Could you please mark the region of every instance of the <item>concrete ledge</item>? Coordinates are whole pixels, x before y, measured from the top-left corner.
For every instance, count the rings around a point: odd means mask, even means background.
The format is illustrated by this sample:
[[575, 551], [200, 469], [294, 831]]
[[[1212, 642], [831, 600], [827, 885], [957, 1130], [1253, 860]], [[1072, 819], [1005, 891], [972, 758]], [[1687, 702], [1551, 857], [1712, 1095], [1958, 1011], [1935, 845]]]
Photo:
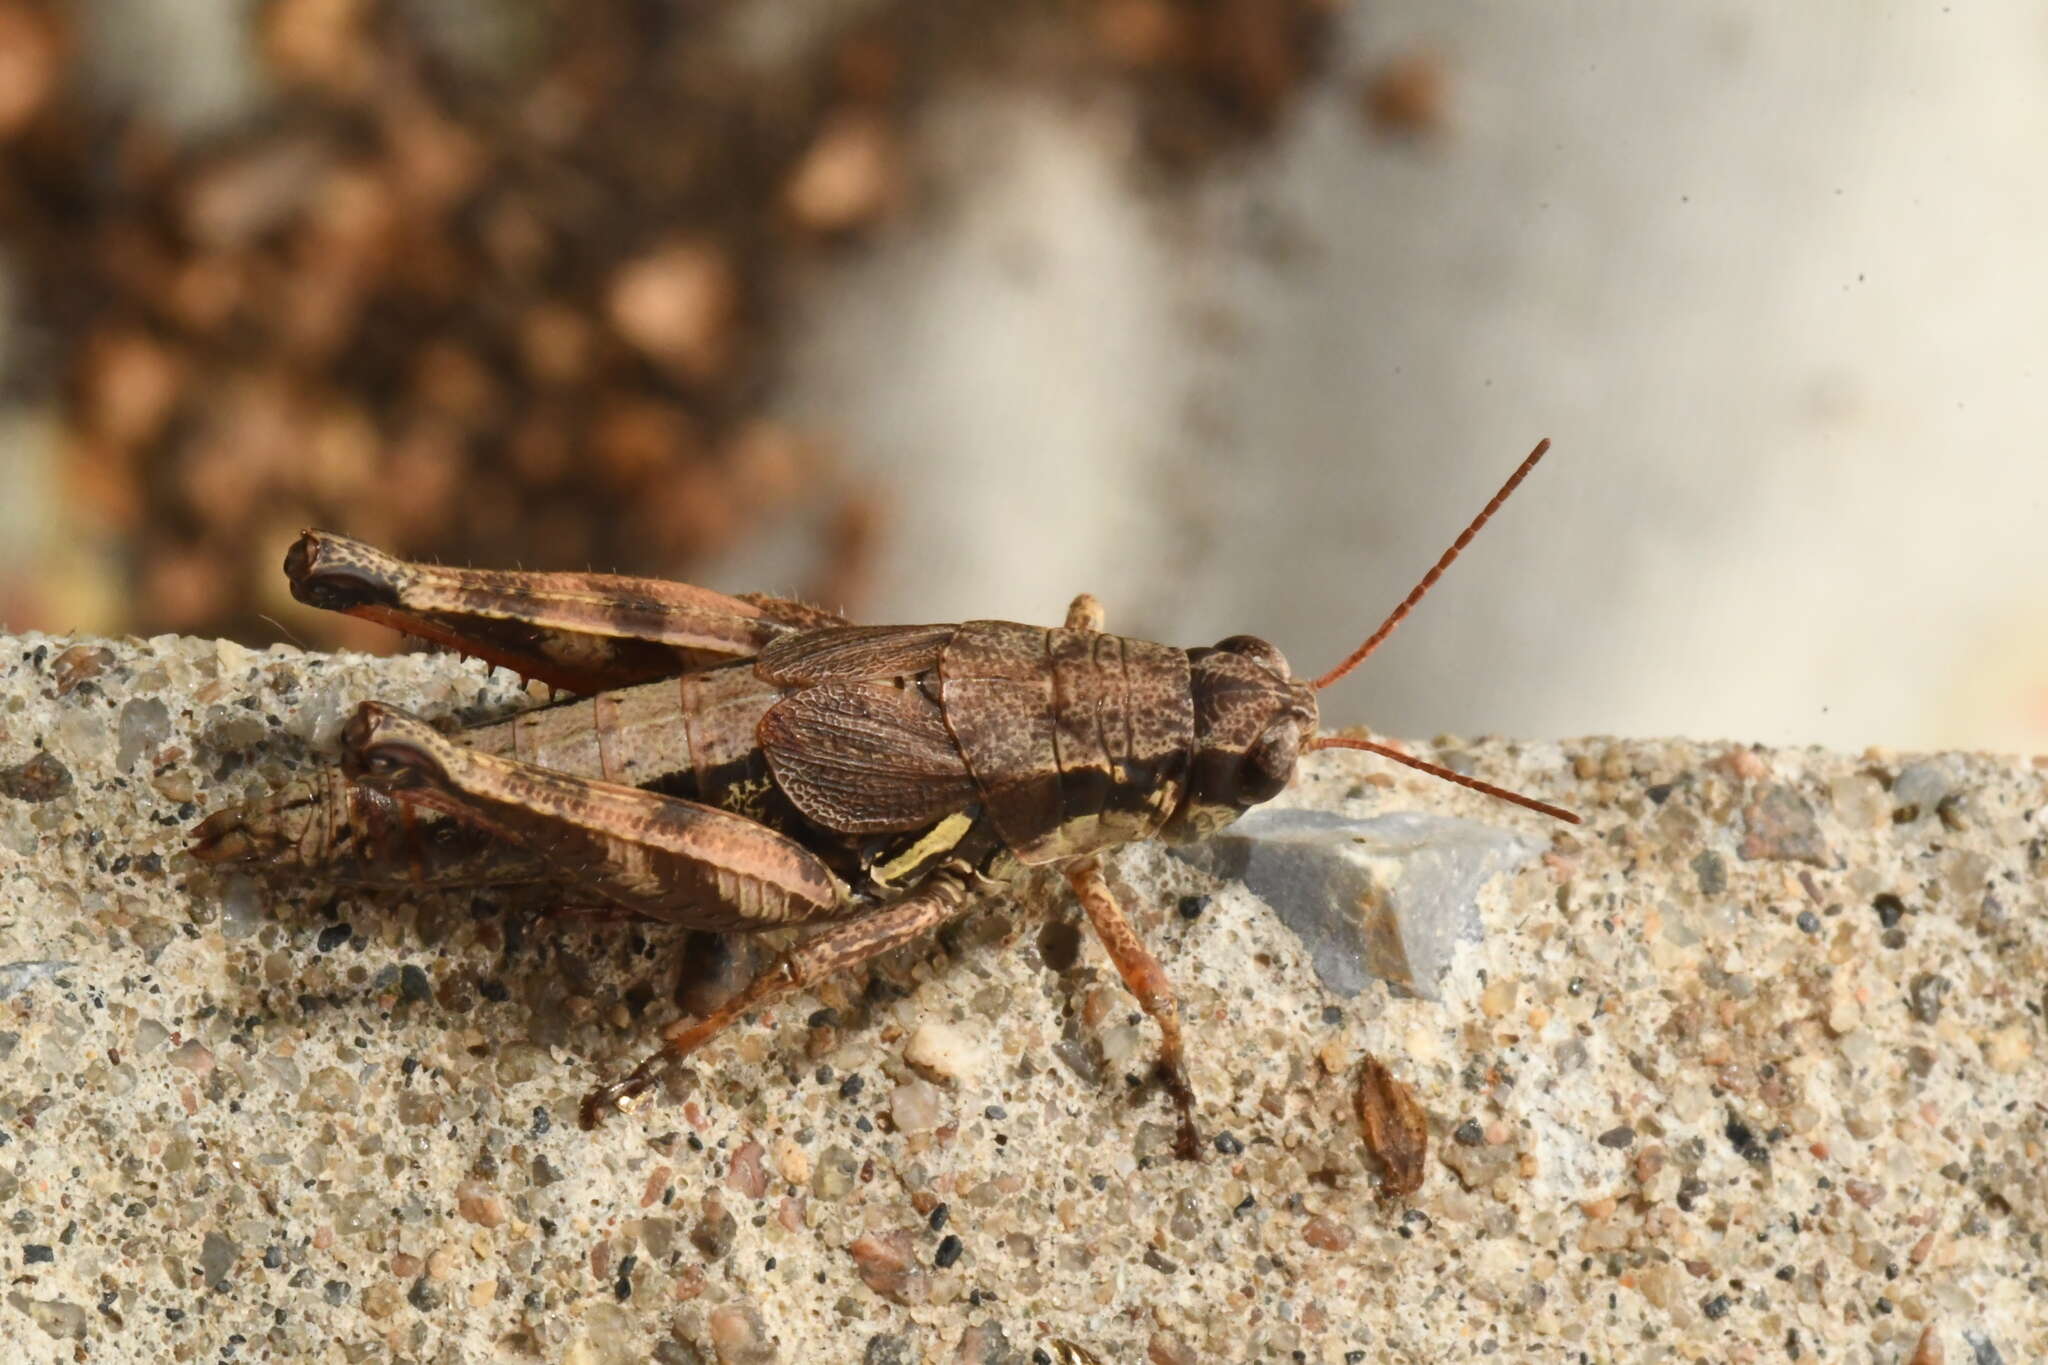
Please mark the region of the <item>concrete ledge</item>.
[[[881, 966], [874, 983], [838, 982], [715, 1047], [665, 1102], [584, 1136], [573, 1114], [585, 1086], [639, 1054], [643, 1024], [664, 1020], [675, 931], [546, 921], [514, 897], [379, 897], [197, 878], [177, 855], [193, 818], [317, 760], [354, 701], [371, 694], [432, 714], [516, 707], [519, 690], [445, 658], [324, 657], [172, 639], [139, 643], [0, 637], [0, 1335], [10, 1360], [414, 1360], [1019, 1362], [1063, 1336], [1112, 1361], [2032, 1361], [2048, 1355], [2048, 1073], [2043, 1064], [2048, 948], [2048, 774], [2027, 760], [1781, 752], [1679, 742], [1452, 745], [1430, 753], [1581, 809], [1577, 831], [1352, 754], [1317, 754], [1286, 804], [1367, 820], [1418, 810], [1487, 824], [1533, 849], [1471, 895], [1481, 937], [1449, 940], [1439, 999], [1326, 990], [1294, 924], [1316, 915], [1312, 894], [1278, 916], [1244, 887], [1147, 847], [1127, 851], [1114, 873], [1185, 1000], [1208, 1159], [1174, 1163], [1165, 1101], [1128, 1086], [1155, 1040], [1065, 899], [1038, 887]], [[1426, 1183], [1409, 1200], [1381, 1200], [1353, 1104], [1365, 1053], [1410, 1087], [1431, 1120]]]

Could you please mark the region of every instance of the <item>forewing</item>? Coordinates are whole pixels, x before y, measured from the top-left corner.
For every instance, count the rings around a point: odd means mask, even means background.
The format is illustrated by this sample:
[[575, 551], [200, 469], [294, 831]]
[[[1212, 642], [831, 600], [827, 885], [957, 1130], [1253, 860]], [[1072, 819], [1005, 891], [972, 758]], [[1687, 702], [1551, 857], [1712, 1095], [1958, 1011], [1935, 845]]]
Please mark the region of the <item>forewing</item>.
[[754, 668], [764, 680], [786, 685], [911, 677], [936, 667], [946, 645], [958, 628], [951, 624], [920, 626], [843, 626], [807, 631], [778, 639], [762, 649]]
[[735, 600], [758, 608], [765, 617], [799, 630], [805, 630], [843, 626], [847, 624], [844, 617], [830, 611], [791, 599], [756, 593], [735, 594]]
[[769, 708], [756, 732], [778, 786], [807, 818], [836, 831], [861, 834], [915, 830], [965, 808], [976, 799], [976, 786], [947, 727], [942, 709], [916, 686], [883, 681], [823, 683], [800, 691]]

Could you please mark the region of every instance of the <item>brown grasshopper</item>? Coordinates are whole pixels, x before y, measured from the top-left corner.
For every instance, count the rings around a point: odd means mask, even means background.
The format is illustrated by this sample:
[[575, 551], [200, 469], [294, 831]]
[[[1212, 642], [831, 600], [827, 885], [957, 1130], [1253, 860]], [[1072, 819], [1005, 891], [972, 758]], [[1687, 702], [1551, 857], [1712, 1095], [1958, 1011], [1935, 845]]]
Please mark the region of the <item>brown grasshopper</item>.
[[372, 700], [344, 728], [342, 763], [265, 800], [211, 814], [194, 831], [197, 857], [381, 885], [540, 884], [629, 913], [719, 933], [823, 925], [718, 1007], [668, 1026], [661, 1050], [583, 1101], [584, 1127], [647, 1091], [667, 1064], [689, 1055], [750, 1011], [924, 935], [963, 913], [978, 894], [1044, 864], [1062, 871], [1124, 982], [1162, 1032], [1159, 1071], [1179, 1111], [1178, 1154], [1194, 1158], [1199, 1144], [1175, 991], [1116, 903], [1097, 856], [1137, 839], [1199, 840], [1286, 788], [1303, 753], [1325, 748], [1360, 748], [1566, 821], [1572, 814], [1359, 738], [1319, 737], [1317, 693], [1351, 671], [1383, 642], [1542, 457], [1542, 442], [1372, 636], [1321, 678], [1298, 682], [1275, 646], [1248, 635], [1189, 650], [1104, 633], [1102, 608], [1084, 593], [1058, 630], [997, 621], [921, 626], [857, 626], [796, 602], [611, 575], [460, 570], [405, 563], [349, 539], [308, 531], [290, 550], [284, 568], [299, 600], [390, 625], [586, 697], [446, 736], [426, 722]]

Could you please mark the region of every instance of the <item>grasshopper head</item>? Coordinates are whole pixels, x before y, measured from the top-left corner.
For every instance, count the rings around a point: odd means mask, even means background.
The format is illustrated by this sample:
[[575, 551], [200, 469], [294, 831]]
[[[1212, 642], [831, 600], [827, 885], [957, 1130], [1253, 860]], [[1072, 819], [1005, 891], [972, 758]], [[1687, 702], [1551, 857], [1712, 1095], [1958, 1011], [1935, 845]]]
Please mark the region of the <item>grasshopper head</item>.
[[1281, 651], [1261, 638], [1233, 635], [1210, 648], [1189, 650], [1194, 711], [1194, 750], [1185, 793], [1162, 833], [1169, 839], [1200, 839], [1229, 823], [1251, 807], [1274, 797], [1290, 783], [1299, 756], [1309, 748], [1317, 731], [1318, 709], [1313, 686], [1293, 679]]

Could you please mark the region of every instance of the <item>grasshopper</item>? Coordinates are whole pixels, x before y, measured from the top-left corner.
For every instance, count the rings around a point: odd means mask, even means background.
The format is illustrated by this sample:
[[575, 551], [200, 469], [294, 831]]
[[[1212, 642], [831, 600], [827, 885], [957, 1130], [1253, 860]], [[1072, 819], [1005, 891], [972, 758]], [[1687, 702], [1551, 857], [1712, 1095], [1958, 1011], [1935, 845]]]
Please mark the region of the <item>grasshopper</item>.
[[1200, 840], [1287, 787], [1303, 754], [1330, 747], [1366, 750], [1568, 822], [1573, 814], [1360, 738], [1318, 736], [1318, 693], [1350, 672], [1386, 639], [1544, 455], [1541, 442], [1377, 631], [1320, 678], [1298, 681], [1274, 645], [1243, 634], [1188, 650], [1105, 633], [1101, 606], [1084, 593], [1057, 630], [999, 621], [867, 627], [783, 598], [725, 595], [678, 583], [607, 575], [461, 570], [402, 562], [357, 541], [309, 530], [289, 550], [284, 568], [298, 600], [376, 621], [583, 696], [448, 737], [425, 721], [366, 700], [344, 727], [341, 762], [264, 799], [209, 815], [193, 832], [199, 859], [370, 885], [535, 884], [621, 912], [720, 933], [818, 927], [724, 1002], [666, 1027], [659, 1051], [582, 1102], [581, 1122], [591, 1128], [744, 1015], [928, 933], [960, 915], [981, 895], [1043, 865], [1062, 872], [1126, 986], [1160, 1030], [1159, 1074], [1178, 1111], [1177, 1153], [1192, 1160], [1200, 1145], [1177, 1000], [1170, 981], [1117, 904], [1098, 857], [1136, 839]]

